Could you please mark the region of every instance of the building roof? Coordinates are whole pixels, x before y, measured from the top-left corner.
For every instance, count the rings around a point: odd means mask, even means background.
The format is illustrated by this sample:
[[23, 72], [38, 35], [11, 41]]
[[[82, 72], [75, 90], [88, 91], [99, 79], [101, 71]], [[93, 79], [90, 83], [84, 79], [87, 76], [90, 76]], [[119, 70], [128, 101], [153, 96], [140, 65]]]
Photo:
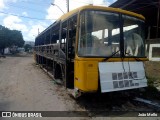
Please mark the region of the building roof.
[[152, 31], [153, 35], [152, 39], [153, 38], [155, 33], [157, 34], [156, 37], [158, 37], [158, 32], [159, 34], [159, 38], [160, 36], [160, 26], [159, 28], [160, 24], [160, 0], [117, 0], [116, 2], [110, 5], [110, 7], [119, 8], [133, 12], [140, 14], [142, 14], [146, 19], [146, 25], [149, 25], [147, 26], [152, 27]]
[[143, 14], [141, 15], [145, 16], [146, 19], [150, 19], [150, 23], [149, 24], [155, 25], [157, 22], [157, 12], [158, 8], [160, 5], [158, 2], [160, 1], [158, 0], [119, 0], [117, 1], [111, 5], [110, 6], [110, 7], [119, 8], [130, 11], [135, 12], [139, 14]]

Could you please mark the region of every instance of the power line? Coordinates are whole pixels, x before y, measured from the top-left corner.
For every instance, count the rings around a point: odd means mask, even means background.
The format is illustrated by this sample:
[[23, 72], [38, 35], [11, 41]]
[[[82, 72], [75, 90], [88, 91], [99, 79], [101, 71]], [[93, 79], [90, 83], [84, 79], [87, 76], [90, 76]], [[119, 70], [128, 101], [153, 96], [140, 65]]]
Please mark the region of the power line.
[[56, 19], [48, 19], [38, 18], [30, 17], [19, 15], [9, 13], [1, 11], [0, 12], [1, 13], [11, 15], [24, 18], [30, 19], [43, 20], [58, 20]]
[[75, 0], [71, 0], [79, 3], [91, 4], [92, 3], [83, 2]]
[[7, 5], [9, 6], [13, 6], [11, 7], [19, 8], [27, 10], [34, 12], [45, 13], [44, 11], [40, 11], [35, 9], [29, 8], [27, 8], [23, 6], [17, 6], [10, 4]]
[[[42, 6], [47, 5], [47, 6], [51, 3], [42, 2], [44, 3], [40, 2], [36, 3], [38, 2], [35, 2], [31, 1], [33, 2], [30, 1], [22, 0], [18, 2], [20, 2], [28, 3], [29, 4], [33, 4], [38, 6]], [[40, 5], [40, 3], [41, 3], [41, 4]]]
[[147, 7], [152, 6], [151, 4], [144, 6], [133, 9], [132, 9], [128, 11], [132, 11], [140, 9]]

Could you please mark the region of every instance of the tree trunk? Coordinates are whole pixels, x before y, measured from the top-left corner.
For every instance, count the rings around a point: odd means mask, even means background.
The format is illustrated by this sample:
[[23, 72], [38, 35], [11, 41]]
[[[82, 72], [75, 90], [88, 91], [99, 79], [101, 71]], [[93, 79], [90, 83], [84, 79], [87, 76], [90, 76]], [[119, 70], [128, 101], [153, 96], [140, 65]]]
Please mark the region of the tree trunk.
[[4, 55], [4, 48], [1, 49], [1, 54]]

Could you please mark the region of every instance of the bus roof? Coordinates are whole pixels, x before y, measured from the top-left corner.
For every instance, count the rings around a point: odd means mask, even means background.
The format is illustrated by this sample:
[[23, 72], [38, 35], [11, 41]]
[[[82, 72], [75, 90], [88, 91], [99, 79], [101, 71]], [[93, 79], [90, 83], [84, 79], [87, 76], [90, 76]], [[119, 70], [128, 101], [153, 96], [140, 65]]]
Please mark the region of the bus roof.
[[37, 36], [36, 38], [41, 35], [46, 31], [49, 29], [53, 26], [60, 21], [63, 21], [69, 18], [70, 17], [74, 14], [78, 13], [79, 11], [88, 10], [97, 10], [108, 11], [120, 13], [129, 15], [139, 18], [143, 20], [145, 20], [144, 16], [141, 15], [136, 13], [120, 9], [121, 8], [116, 8], [108, 7], [100, 6], [86, 5], [87, 6], [83, 6], [75, 9], [63, 15], [52, 24]]
[[68, 18], [74, 14], [80, 11], [89, 9], [93, 10], [91, 9], [96, 10], [110, 11], [120, 13], [129, 15], [140, 18], [141, 19], [145, 20], [144, 16], [141, 15], [136, 13], [124, 10], [123, 10], [119, 8], [115, 8], [109, 7], [100, 6], [86, 5], [88, 6], [83, 6], [73, 10], [61, 16], [58, 20], [61, 20], [62, 21]]

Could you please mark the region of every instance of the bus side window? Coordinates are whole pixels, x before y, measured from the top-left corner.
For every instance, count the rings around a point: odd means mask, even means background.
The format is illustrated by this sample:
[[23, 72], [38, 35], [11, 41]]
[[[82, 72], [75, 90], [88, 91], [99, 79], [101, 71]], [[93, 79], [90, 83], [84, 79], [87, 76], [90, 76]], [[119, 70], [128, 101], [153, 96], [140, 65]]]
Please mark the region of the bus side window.
[[61, 36], [60, 47], [64, 53], [65, 51], [66, 53], [66, 47], [67, 33], [67, 21], [66, 21], [62, 23]]
[[59, 34], [60, 24], [57, 24], [55, 27], [51, 28], [51, 44], [55, 43], [59, 43]]
[[70, 58], [74, 58], [75, 50], [76, 35], [77, 20], [77, 15], [75, 15], [75, 16], [69, 19], [69, 21], [68, 32], [69, 36], [68, 39], [69, 37], [68, 42], [68, 57]]

